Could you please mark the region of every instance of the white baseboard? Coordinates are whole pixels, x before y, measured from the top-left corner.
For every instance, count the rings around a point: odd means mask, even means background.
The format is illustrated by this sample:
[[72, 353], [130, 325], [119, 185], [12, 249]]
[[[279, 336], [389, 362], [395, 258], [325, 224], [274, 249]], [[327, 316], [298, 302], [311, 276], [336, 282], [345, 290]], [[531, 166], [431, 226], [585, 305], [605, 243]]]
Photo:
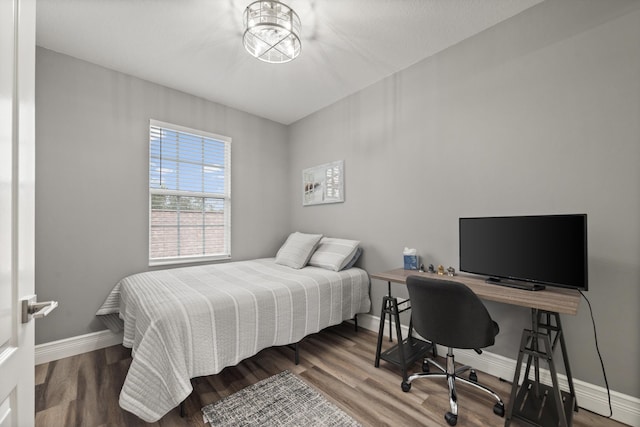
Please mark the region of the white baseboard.
[[[102, 331], [42, 344], [35, 347], [35, 361], [36, 365], [84, 353], [122, 343], [122, 334], [115, 334], [107, 330]], [[512, 382], [515, 370], [516, 360], [485, 351], [480, 357], [472, 350], [456, 350], [456, 361], [474, 366], [478, 370]], [[607, 415], [609, 411], [607, 393], [605, 388], [582, 381], [574, 378], [574, 386], [579, 406], [595, 413]], [[634, 427], [640, 427], [640, 399], [611, 390], [611, 399], [613, 411], [613, 419]], [[366, 329], [378, 332], [380, 318], [369, 314], [360, 314], [358, 318], [358, 325]], [[541, 369], [541, 381], [546, 384], [551, 385], [549, 370]], [[560, 374], [558, 378], [561, 389], [568, 390], [568, 384], [566, 376]], [[408, 327], [402, 324], [402, 330], [404, 337], [408, 332]], [[446, 354], [446, 349], [438, 347], [439, 354]], [[388, 322], [385, 326], [385, 336], [388, 332]]]
[[108, 330], [105, 330], [42, 344], [35, 346], [35, 364], [37, 365], [88, 352], [122, 343], [123, 337], [122, 333], [115, 334]]
[[[485, 351], [480, 356], [472, 350], [455, 350], [456, 362], [471, 365], [478, 370], [511, 382], [515, 371], [516, 361], [512, 359]], [[583, 408], [592, 412], [606, 416], [610, 413], [606, 388], [588, 383], [574, 378], [573, 382], [579, 407]], [[640, 427], [640, 399], [611, 390], [611, 399], [613, 414], [612, 418], [633, 427]], [[380, 317], [368, 314], [360, 314], [358, 318], [358, 326], [377, 332], [379, 328]], [[541, 383], [551, 385], [551, 379], [550, 372], [545, 369], [540, 369]], [[566, 375], [558, 375], [558, 381], [562, 390], [568, 391], [568, 381]], [[445, 355], [448, 349], [438, 346], [438, 354]], [[402, 324], [401, 328], [404, 337], [408, 332], [408, 327]], [[389, 331], [389, 324], [385, 322], [384, 334], [388, 337]], [[523, 365], [521, 378], [525, 370]]]

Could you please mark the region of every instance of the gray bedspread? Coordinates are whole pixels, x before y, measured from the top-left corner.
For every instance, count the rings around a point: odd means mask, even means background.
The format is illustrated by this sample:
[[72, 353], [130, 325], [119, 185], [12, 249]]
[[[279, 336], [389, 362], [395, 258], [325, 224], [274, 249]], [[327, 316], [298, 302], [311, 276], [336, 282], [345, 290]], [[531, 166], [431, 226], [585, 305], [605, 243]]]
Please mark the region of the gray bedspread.
[[117, 315], [124, 323], [124, 346], [132, 348], [133, 359], [120, 395], [120, 406], [148, 422], [155, 422], [185, 399], [192, 391], [190, 378], [215, 374], [228, 366], [232, 366], [268, 347], [296, 343], [306, 336], [370, 310], [369, 277], [365, 271], [357, 268], [336, 272], [310, 266], [297, 270], [276, 264], [272, 258], [247, 261], [152, 271], [126, 277], [117, 284], [97, 313], [113, 331], [118, 328]]

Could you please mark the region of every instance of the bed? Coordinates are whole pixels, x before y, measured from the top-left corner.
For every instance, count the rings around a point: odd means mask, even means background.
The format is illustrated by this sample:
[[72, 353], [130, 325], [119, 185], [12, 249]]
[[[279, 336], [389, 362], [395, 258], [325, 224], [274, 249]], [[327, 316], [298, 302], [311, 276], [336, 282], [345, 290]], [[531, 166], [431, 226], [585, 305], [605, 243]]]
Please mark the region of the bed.
[[133, 359], [120, 394], [120, 406], [148, 422], [155, 422], [183, 401], [192, 391], [191, 378], [219, 373], [223, 368], [234, 365], [268, 347], [297, 343], [306, 336], [370, 310], [369, 276], [363, 269], [352, 267], [337, 271], [312, 265], [296, 268], [281, 264], [276, 257], [237, 262], [151, 271], [130, 276], [117, 283], [97, 313], [113, 331], [122, 326], [124, 331], [123, 345], [132, 349]]

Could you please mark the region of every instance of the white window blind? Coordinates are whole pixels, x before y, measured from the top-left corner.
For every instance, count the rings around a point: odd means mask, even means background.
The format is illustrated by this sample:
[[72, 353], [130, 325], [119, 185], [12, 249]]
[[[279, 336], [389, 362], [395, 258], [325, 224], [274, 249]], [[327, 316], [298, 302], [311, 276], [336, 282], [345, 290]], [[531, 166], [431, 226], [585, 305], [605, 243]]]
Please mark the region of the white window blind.
[[230, 152], [231, 138], [151, 120], [149, 139], [149, 187], [150, 207], [149, 260], [151, 265], [230, 258]]

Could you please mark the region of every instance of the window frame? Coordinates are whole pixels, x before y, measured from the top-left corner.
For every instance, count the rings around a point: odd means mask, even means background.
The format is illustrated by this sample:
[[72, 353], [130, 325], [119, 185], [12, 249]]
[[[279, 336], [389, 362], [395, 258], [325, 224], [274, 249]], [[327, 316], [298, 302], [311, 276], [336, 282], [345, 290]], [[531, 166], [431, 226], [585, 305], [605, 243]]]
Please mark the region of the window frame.
[[[231, 259], [231, 146], [232, 138], [225, 136], [156, 120], [150, 118], [148, 128], [148, 156], [147, 160], [148, 208], [148, 260], [149, 266], [158, 266], [224, 260]], [[152, 234], [152, 205], [153, 195], [164, 195], [215, 198], [224, 200], [224, 250], [222, 254], [210, 255], [188, 255], [160, 258], [151, 258]], [[151, 136], [153, 127], [183, 134], [188, 134], [200, 138], [212, 139], [224, 143], [224, 193], [193, 192], [182, 190], [174, 190], [151, 188]]]

